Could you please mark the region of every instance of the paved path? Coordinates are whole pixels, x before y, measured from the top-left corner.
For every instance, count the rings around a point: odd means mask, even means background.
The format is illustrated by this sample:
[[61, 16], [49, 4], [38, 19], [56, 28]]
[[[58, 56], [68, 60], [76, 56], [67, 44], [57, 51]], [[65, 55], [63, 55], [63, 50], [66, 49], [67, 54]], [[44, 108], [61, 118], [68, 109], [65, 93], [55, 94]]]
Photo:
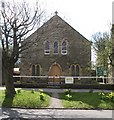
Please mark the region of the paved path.
[[[49, 118], [49, 120], [56, 118], [75, 118], [75, 120], [76, 120], [77, 117], [78, 119], [78, 120], [82, 120], [83, 117], [84, 119], [85, 120], [87, 117], [87, 120], [94, 120], [90, 118], [102, 118], [102, 120], [106, 120], [103, 118], [111, 118], [109, 119], [105, 119], [108, 120], [112, 120], [112, 115], [113, 113], [114, 115], [114, 110], [112, 114], [112, 111], [110, 110], [82, 110], [66, 109], [12, 109], [4, 108], [2, 111], [3, 115], [2, 113], [2, 117], [1, 115], [0, 118], [21, 118], [32, 119], [36, 119], [38, 120], [38, 118], [42, 118], [42, 120], [46, 119], [44, 118]], [[79, 119], [80, 117], [82, 119]], [[11, 119], [7, 119], [9, 120]]]
[[62, 105], [61, 100], [59, 98], [59, 94], [56, 92], [54, 92], [53, 94], [52, 92], [51, 101], [49, 108], [63, 108]]

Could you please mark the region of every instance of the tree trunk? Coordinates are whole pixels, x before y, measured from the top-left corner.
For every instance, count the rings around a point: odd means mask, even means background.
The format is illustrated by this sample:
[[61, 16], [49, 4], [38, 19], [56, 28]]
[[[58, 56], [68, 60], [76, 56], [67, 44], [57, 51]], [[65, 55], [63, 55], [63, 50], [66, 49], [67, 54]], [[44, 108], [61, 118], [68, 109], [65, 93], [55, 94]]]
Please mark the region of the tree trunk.
[[[12, 96], [12, 97], [16, 94], [14, 86], [13, 75], [13, 67], [12, 63], [8, 62], [6, 66], [5, 64], [3, 67], [3, 70], [4, 74], [3, 72], [4, 78], [4, 79], [6, 90], [6, 95], [8, 96]], [[5, 63], [6, 63], [6, 62], [5, 61]]]

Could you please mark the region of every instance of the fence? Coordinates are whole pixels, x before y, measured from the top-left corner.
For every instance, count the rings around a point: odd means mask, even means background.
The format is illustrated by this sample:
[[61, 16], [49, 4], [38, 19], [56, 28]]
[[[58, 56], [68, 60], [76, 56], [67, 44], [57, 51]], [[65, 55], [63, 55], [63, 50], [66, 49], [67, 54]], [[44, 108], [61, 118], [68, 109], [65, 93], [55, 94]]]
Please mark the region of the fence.
[[[20, 81], [15, 82], [15, 87], [19, 87], [36, 88], [51, 88], [49, 87], [58, 88], [63, 88], [67, 89], [65, 88], [80, 89], [105, 89], [110, 90], [114, 89], [114, 84], [113, 85], [114, 81], [114, 77], [103, 77], [91, 76], [93, 77], [87, 76], [13, 76], [13, 77], [18, 79]], [[98, 79], [102, 79], [102, 83], [104, 84], [98, 84]], [[108, 81], [111, 80], [112, 82], [112, 83], [107, 83], [107, 81]], [[59, 81], [56, 81], [56, 79], [59, 79]]]
[[[114, 83], [114, 77], [108, 77], [100, 76], [102, 77], [94, 76], [18, 76], [14, 75], [16, 76], [12, 76], [18, 80], [19, 78], [21, 82], [28, 81], [26, 82], [30, 82], [34, 81], [34, 82], [36, 81], [40, 83], [46, 82], [47, 83], [58, 83], [56, 82], [61, 83], [65, 83], [67, 84], [71, 82], [72, 84], [75, 83], [88, 83], [88, 85], [90, 81], [90, 83], [94, 82], [98, 82], [101, 81], [103, 83]], [[80, 81], [82, 82], [79, 82]]]
[[106, 77], [100, 76], [102, 77], [94, 76], [17, 76], [15, 75], [12, 77], [17, 78], [64, 78], [68, 77], [77, 78], [103, 78], [110, 79], [114, 79], [114, 77]]

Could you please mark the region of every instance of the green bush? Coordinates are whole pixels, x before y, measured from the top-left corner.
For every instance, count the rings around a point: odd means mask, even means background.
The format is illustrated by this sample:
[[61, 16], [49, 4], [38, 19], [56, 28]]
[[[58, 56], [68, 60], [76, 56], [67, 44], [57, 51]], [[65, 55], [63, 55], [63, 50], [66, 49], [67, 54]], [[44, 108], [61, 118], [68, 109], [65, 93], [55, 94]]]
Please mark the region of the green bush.
[[43, 92], [43, 89], [39, 89], [39, 95], [40, 93], [39, 97], [40, 95], [40, 100], [43, 101], [45, 100], [45, 96]]
[[101, 98], [101, 100], [109, 100], [114, 101], [114, 92], [106, 93], [104, 93], [103, 91], [99, 93], [99, 94]]
[[31, 93], [33, 93], [34, 95], [35, 90], [33, 89], [32, 88]]
[[40, 99], [41, 101], [45, 101], [45, 97], [44, 93], [40, 93]]
[[17, 92], [18, 94], [21, 93], [21, 89], [18, 89]]
[[66, 96], [68, 100], [71, 100], [72, 96], [73, 95], [67, 94]]
[[39, 93], [43, 93], [43, 89], [39, 89]]
[[106, 96], [104, 92], [102, 91], [98, 93], [100, 94], [99, 95], [101, 100], [105, 100]]
[[89, 84], [83, 83], [85, 84], [61, 84], [60, 87], [66, 89], [96, 89], [109, 90], [114, 90], [114, 84]]
[[71, 94], [71, 90], [69, 89], [68, 89], [64, 91], [65, 95]]
[[114, 101], [114, 93], [112, 92], [111, 92], [106, 96], [109, 100]]

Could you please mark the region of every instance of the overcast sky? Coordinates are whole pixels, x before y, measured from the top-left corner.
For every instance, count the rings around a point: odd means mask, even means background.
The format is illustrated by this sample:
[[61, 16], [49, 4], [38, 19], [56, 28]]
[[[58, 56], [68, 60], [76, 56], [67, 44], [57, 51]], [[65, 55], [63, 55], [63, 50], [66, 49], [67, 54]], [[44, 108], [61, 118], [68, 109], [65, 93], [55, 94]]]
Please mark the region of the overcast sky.
[[[91, 40], [91, 36], [95, 33], [98, 32], [102, 32], [109, 31], [110, 29], [110, 25], [112, 22], [112, 3], [114, 0], [39, 0], [41, 8], [45, 10], [46, 12], [47, 21], [50, 17], [52, 17], [53, 16], [55, 11], [58, 11], [58, 15], [61, 17], [73, 27], [84, 36], [88, 39]], [[35, 0], [24, 0], [30, 3], [31, 5], [37, 1]], [[0, 0], [3, 1], [11, 1], [9, 0]], [[13, 0], [16, 1], [22, 1], [20, 0]]]
[[110, 27], [110, 25], [112, 22], [112, 4], [113, 0], [40, 0], [43, 7], [45, 7], [46, 13], [47, 11], [48, 16], [53, 16], [55, 11], [58, 11], [58, 15], [68, 22], [68, 23], [83, 35], [88, 39], [90, 40], [93, 33], [94, 34], [96, 32], [100, 32], [109, 31]]

